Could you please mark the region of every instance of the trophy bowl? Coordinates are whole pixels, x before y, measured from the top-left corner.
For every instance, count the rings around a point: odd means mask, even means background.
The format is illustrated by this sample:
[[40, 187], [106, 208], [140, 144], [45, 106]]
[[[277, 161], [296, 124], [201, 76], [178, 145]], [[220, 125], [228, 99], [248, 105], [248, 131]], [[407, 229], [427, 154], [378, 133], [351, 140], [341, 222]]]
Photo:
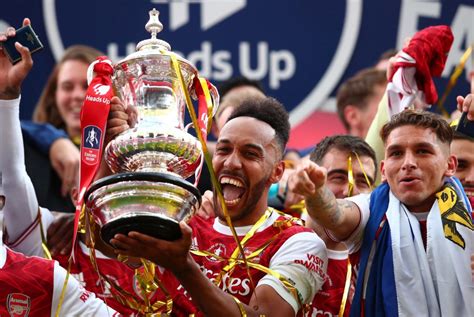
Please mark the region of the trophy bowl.
[[181, 232], [178, 223], [191, 215], [201, 201], [201, 196], [197, 188], [188, 182], [178, 177], [165, 173], [137, 172], [133, 173], [120, 173], [103, 178], [93, 183], [85, 194], [85, 199], [88, 203], [87, 208], [95, 215], [96, 220], [101, 227], [101, 237], [106, 243], [117, 233], [127, 234], [131, 231], [137, 231], [160, 239], [175, 240], [181, 238]]
[[[158, 19], [158, 11], [154, 9], [149, 12], [150, 18], [145, 28], [151, 33], [151, 38], [137, 43], [137, 50], [113, 66], [114, 71], [112, 81], [115, 93], [136, 117], [136, 125], [116, 137], [107, 145], [103, 157], [114, 174], [98, 180], [91, 185], [85, 195], [86, 209], [93, 214], [96, 221], [101, 227], [101, 237], [107, 244], [116, 233], [127, 234], [131, 231], [137, 231], [160, 239], [175, 240], [182, 236], [178, 223], [193, 214], [200, 205], [201, 195], [195, 186], [185, 179], [194, 175], [197, 180], [203, 163], [201, 143], [187, 131], [188, 126], [184, 127], [184, 118], [187, 96], [197, 97], [195, 84], [199, 82], [197, 69], [187, 60], [171, 52], [169, 44], [156, 38], [156, 34], [161, 31], [162, 25]], [[216, 111], [219, 98], [216, 88], [209, 84], [214, 108], [211, 113]], [[177, 75], [175, 66], [177, 62], [180, 71]]]

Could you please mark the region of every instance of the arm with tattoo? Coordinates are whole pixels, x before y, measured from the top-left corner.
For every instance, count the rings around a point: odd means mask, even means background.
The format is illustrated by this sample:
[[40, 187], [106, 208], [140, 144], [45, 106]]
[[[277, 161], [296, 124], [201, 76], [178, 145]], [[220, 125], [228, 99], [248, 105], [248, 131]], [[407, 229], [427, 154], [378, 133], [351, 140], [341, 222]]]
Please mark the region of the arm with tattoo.
[[356, 204], [350, 201], [343, 199], [337, 199], [331, 191], [326, 185], [326, 170], [312, 162], [309, 161], [300, 167], [289, 179], [288, 184], [291, 190], [305, 197], [305, 202], [308, 213], [317, 223], [331, 232], [338, 240], [343, 240], [351, 234], [357, 226], [360, 220], [360, 212]]

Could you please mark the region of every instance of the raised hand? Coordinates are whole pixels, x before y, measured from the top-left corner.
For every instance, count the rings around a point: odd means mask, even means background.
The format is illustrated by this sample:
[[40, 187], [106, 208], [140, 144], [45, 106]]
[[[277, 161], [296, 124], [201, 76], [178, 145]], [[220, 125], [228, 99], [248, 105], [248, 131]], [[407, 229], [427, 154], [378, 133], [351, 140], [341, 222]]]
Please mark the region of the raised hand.
[[114, 96], [111, 100], [111, 105], [107, 125], [106, 140], [112, 140], [116, 136], [121, 133], [129, 129], [130, 127], [128, 122], [129, 118], [125, 104], [118, 97]]
[[466, 97], [458, 96], [457, 99], [457, 107], [459, 111], [463, 112], [467, 112], [467, 116], [468, 120], [473, 121], [474, 121], [474, 93], [470, 93], [472, 94], [468, 94]]
[[288, 179], [288, 190], [294, 193], [307, 197], [314, 195], [318, 189], [322, 187], [326, 182], [327, 172], [325, 168], [321, 167], [315, 163], [311, 161], [307, 160], [298, 166], [295, 172], [290, 175]]
[[[0, 99], [7, 100], [19, 98], [21, 85], [31, 69], [33, 65], [33, 61], [28, 48], [21, 45], [20, 43], [16, 42], [15, 47], [20, 54], [21, 54], [22, 60], [13, 66], [3, 50], [3, 46], [0, 45]], [[16, 33], [14, 28], [10, 27], [4, 32], [0, 33], [0, 43], [5, 42], [7, 38], [15, 36]], [[23, 22], [23, 26], [28, 25], [32, 22], [26, 17]]]

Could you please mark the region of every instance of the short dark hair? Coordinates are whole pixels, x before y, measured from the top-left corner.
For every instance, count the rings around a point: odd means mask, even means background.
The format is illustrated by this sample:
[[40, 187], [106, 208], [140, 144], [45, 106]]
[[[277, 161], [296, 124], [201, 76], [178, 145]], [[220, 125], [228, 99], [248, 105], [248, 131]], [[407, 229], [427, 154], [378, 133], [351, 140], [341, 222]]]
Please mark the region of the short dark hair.
[[245, 86], [251, 86], [257, 89], [263, 93], [264, 94], [266, 93], [265, 92], [261, 83], [261, 82], [254, 80], [249, 79], [245, 77], [234, 77], [222, 83], [218, 88], [220, 98], [222, 98], [231, 90], [238, 87]]
[[392, 57], [397, 56], [395, 55], [399, 52], [397, 51], [399, 50], [392, 48], [385, 51], [380, 55], [378, 60], [377, 63], [384, 60], [388, 60]]
[[432, 130], [440, 141], [448, 145], [452, 142], [453, 136], [453, 131], [446, 120], [439, 115], [428, 111], [407, 109], [398, 114], [394, 115], [390, 121], [384, 125], [380, 131], [380, 136], [385, 144], [391, 132], [395, 129], [402, 126], [414, 126]]
[[337, 135], [333, 136], [326, 137], [318, 143], [311, 153], [310, 156], [310, 160], [320, 165], [326, 155], [330, 150], [334, 149], [351, 153], [355, 153], [359, 156], [366, 156], [371, 158], [374, 163], [375, 169], [375, 173], [374, 178], [376, 178], [377, 172], [377, 163], [376, 156], [375, 152], [370, 145], [361, 138], [356, 136], [346, 135]]
[[284, 106], [277, 100], [271, 97], [266, 97], [253, 100], [245, 100], [240, 106], [234, 110], [228, 119], [227, 122], [238, 117], [251, 117], [266, 123], [272, 127], [275, 131], [276, 136], [275, 137], [283, 155], [287, 143], [289, 138], [290, 125], [288, 112], [286, 111]]
[[352, 105], [362, 110], [367, 107], [367, 99], [373, 96], [375, 92], [374, 88], [380, 85], [385, 85], [387, 81], [385, 71], [374, 68], [368, 68], [362, 70], [344, 82], [339, 88], [336, 95], [337, 103], [337, 112], [341, 121], [347, 130], [350, 128], [348, 123], [344, 115], [344, 110], [348, 105]]

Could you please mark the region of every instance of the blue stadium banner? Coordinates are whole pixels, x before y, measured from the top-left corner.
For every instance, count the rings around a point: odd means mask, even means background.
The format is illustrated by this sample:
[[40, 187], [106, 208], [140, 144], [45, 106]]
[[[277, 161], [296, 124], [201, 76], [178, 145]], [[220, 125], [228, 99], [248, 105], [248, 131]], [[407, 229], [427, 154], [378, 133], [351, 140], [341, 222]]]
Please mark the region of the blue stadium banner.
[[[0, 31], [9, 26], [20, 27], [23, 17], [31, 18], [33, 27], [45, 46], [45, 50], [35, 55], [35, 66], [23, 89], [21, 116], [25, 119], [29, 119], [53, 66], [68, 46], [75, 44], [87, 44], [105, 52], [112, 60], [117, 61], [134, 51], [136, 43], [150, 36], [143, 27], [148, 20], [148, 11], [153, 8], [159, 10], [164, 29], [158, 36], [171, 44], [172, 50], [179, 53], [197, 66], [202, 75], [217, 84], [234, 76], [242, 75], [262, 82], [268, 94], [282, 101], [289, 112], [293, 127], [306, 123], [315, 111], [335, 111], [334, 95], [340, 83], [362, 68], [373, 66], [385, 50], [402, 47], [404, 40], [421, 28], [432, 25], [445, 24], [451, 26], [455, 39], [442, 78], [436, 81], [439, 95], [443, 93], [450, 75], [466, 48], [474, 42], [474, 0], [412, 0], [390, 1], [337, 0], [332, 1], [296, 0], [164, 0], [135, 1], [129, 0], [76, 1], [44, 0], [39, 1], [16, 0], [3, 2], [0, 17]], [[450, 110], [454, 109], [456, 95], [469, 93], [469, 85], [463, 73], [445, 105]], [[466, 70], [472, 70], [472, 58], [465, 65]]]

